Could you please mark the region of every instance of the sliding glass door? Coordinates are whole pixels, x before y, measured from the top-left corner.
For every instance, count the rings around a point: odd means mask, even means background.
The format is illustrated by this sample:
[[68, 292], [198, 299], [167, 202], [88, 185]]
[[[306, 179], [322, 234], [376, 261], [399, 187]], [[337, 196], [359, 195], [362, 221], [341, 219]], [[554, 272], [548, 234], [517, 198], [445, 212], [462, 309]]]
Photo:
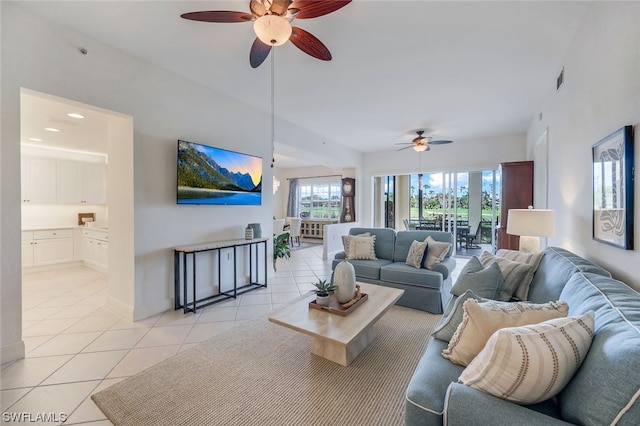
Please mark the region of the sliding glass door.
[[[440, 230], [453, 233], [455, 242], [457, 255], [467, 256], [478, 255], [484, 250], [493, 252], [495, 245], [495, 228], [499, 211], [499, 202], [498, 198], [500, 181], [498, 171], [494, 170], [479, 171], [423, 173], [405, 176], [385, 176], [381, 179], [384, 184], [385, 226], [394, 227], [399, 230], [405, 229], [404, 222], [411, 229]], [[375, 200], [378, 204], [384, 200]], [[401, 202], [406, 199], [406, 206]]]

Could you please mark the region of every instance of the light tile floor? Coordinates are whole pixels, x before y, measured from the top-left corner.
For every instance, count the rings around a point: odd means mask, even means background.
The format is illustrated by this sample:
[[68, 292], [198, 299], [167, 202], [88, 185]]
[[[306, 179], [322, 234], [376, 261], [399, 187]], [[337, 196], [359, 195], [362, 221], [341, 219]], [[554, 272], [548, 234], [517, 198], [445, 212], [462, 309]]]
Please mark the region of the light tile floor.
[[[158, 363], [244, 321], [255, 319], [313, 289], [311, 282], [320, 279], [328, 279], [331, 274], [331, 261], [322, 261], [322, 246], [294, 251], [289, 261], [279, 260], [277, 264], [278, 270], [269, 279], [268, 288], [254, 291], [240, 296], [237, 300], [224, 302], [203, 308], [195, 314], [184, 315], [181, 311], [169, 311], [135, 323], [121, 318], [104, 308], [107, 292], [107, 281], [105, 275], [87, 268], [77, 268], [23, 275], [23, 333], [26, 350], [26, 358], [0, 366], [0, 407], [3, 425], [20, 415], [31, 424], [81, 424], [98, 426], [111, 424], [90, 398], [92, 394]], [[35, 417], [54, 414], [54, 422], [37, 422]], [[453, 278], [467, 260], [460, 259]]]

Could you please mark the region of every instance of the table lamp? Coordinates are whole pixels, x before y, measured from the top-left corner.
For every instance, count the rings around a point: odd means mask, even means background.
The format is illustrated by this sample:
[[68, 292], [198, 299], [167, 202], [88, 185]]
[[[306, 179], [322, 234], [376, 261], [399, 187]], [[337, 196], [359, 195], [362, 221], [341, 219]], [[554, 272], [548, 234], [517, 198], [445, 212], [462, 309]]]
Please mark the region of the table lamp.
[[511, 209], [508, 211], [507, 228], [506, 233], [520, 236], [520, 251], [531, 253], [535, 253], [540, 251], [540, 237], [547, 237], [555, 235], [555, 213], [553, 210], [541, 209], [535, 209], [531, 206], [527, 209]]

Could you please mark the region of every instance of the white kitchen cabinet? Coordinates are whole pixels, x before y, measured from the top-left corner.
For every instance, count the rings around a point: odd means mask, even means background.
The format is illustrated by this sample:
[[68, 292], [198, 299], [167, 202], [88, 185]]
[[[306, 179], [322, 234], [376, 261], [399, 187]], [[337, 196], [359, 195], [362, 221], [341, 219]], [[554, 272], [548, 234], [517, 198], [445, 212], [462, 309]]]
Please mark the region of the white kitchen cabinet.
[[108, 231], [101, 229], [83, 229], [82, 258], [85, 266], [106, 273], [108, 268]]
[[70, 262], [74, 261], [74, 241], [72, 229], [53, 229], [49, 230], [22, 231], [22, 267], [44, 266]]
[[21, 184], [22, 202], [26, 204], [55, 204], [57, 199], [57, 185], [56, 181], [57, 167], [56, 160], [52, 158], [23, 155], [21, 162]]
[[103, 163], [96, 163], [67, 160], [57, 160], [57, 204], [106, 204], [106, 165]]
[[33, 232], [28, 232], [22, 231], [22, 267], [29, 267], [34, 266], [34, 251], [33, 236]]

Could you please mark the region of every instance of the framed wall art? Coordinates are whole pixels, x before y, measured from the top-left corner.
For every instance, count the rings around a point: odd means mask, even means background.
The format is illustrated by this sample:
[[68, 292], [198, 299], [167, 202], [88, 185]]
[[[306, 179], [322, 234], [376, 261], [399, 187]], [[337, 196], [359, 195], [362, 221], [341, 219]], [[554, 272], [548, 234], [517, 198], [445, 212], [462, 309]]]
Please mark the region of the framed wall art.
[[634, 151], [633, 130], [632, 126], [625, 126], [592, 145], [593, 183], [593, 239], [611, 245], [628, 250], [633, 250], [634, 186]]

